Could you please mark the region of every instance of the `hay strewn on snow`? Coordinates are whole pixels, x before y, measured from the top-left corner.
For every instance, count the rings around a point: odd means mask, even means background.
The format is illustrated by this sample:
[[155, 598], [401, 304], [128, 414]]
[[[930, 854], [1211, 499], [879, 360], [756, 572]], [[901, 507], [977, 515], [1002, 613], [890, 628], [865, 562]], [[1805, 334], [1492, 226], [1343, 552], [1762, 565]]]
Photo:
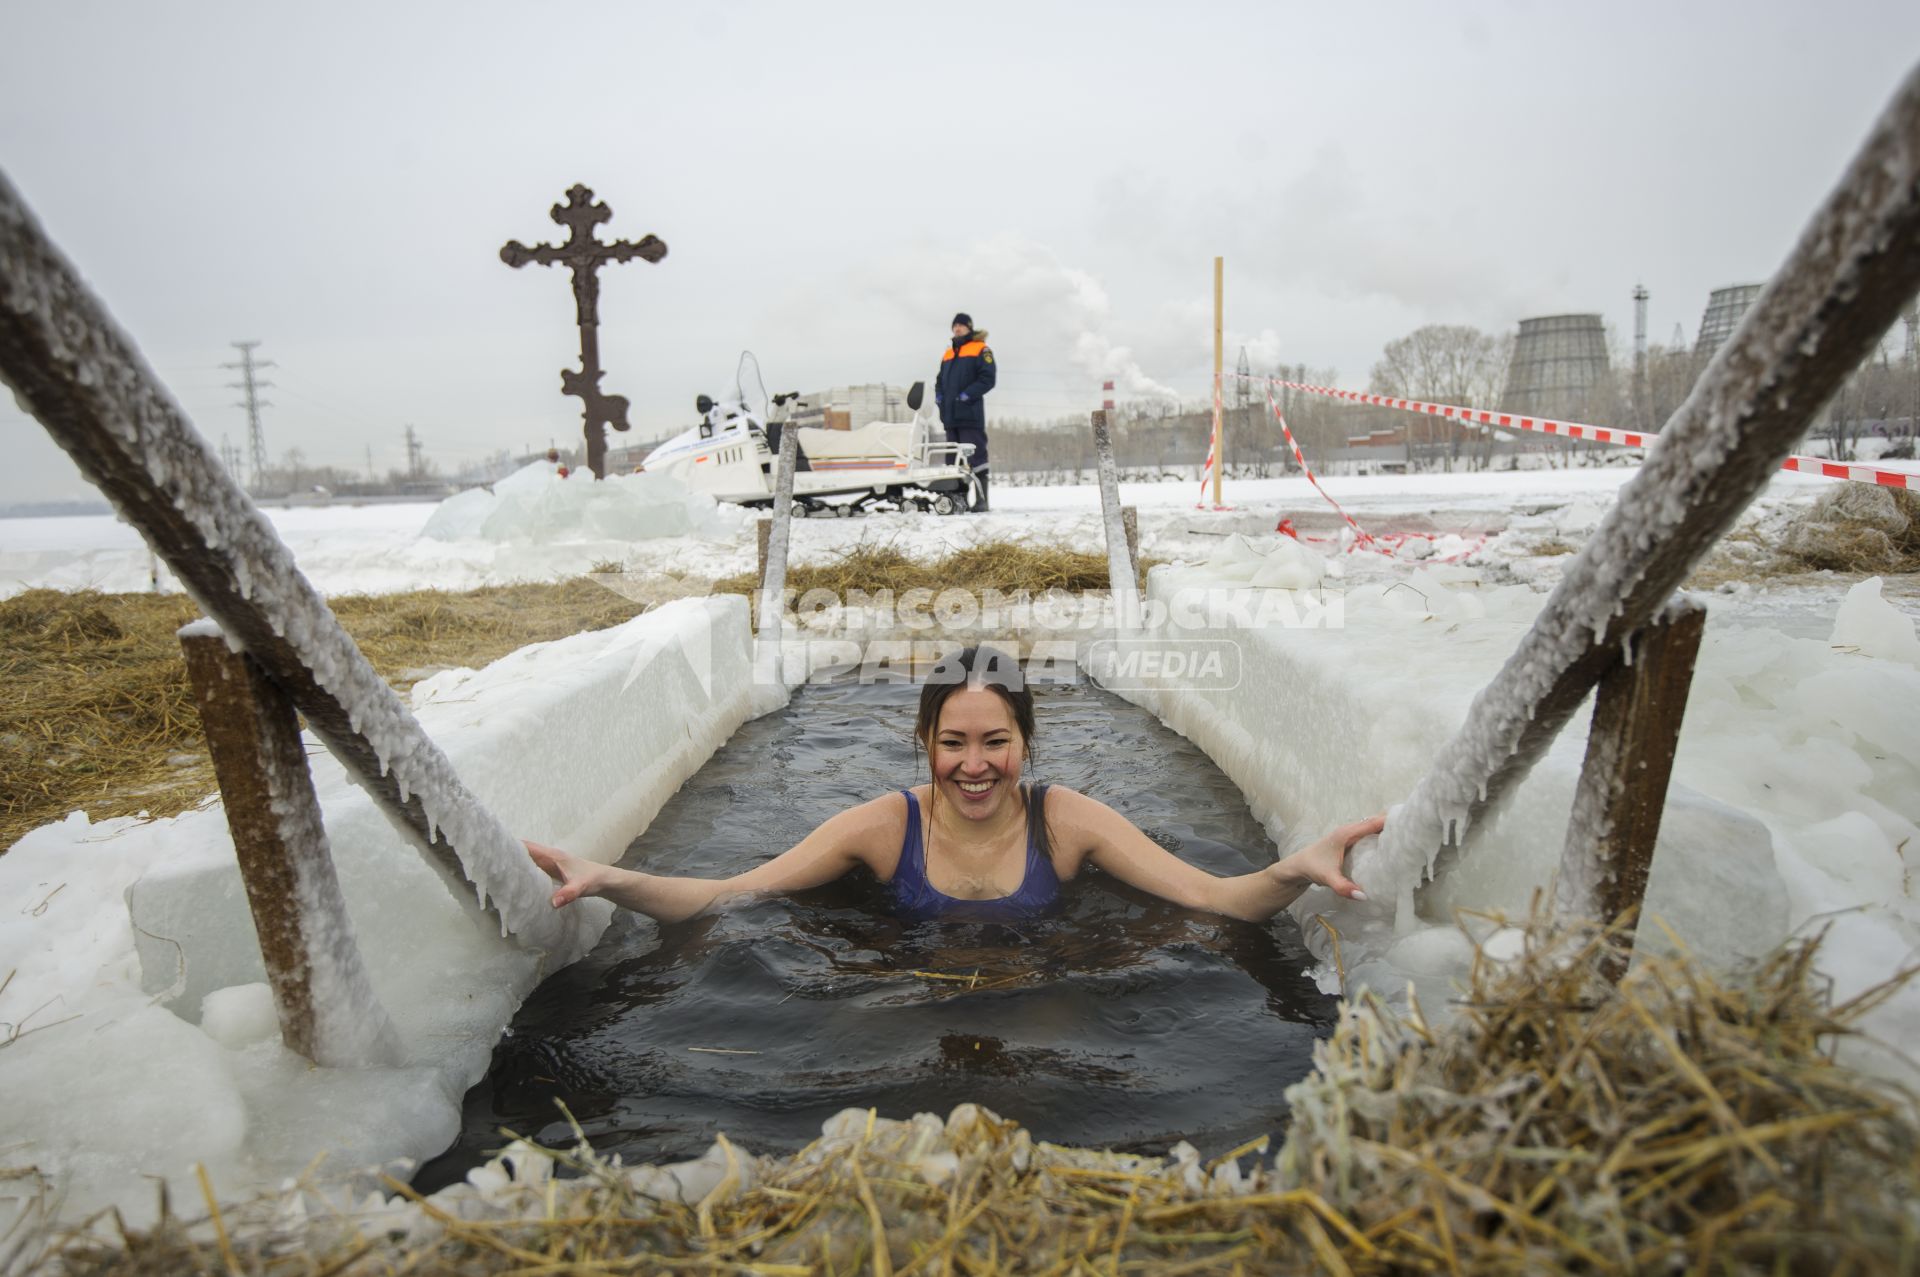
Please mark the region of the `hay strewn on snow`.
[[[1049, 591], [1105, 591], [1108, 587], [1108, 563], [1104, 552], [1081, 551], [1062, 546], [1009, 541], [991, 541], [965, 547], [931, 561], [915, 560], [891, 544], [876, 544], [861, 541], [825, 564], [789, 565], [786, 587], [800, 594], [821, 588], [843, 598], [856, 589], [871, 595], [890, 589], [896, 596], [910, 589], [993, 589], [1009, 595], [1023, 591], [1036, 596]], [[714, 591], [752, 594], [758, 587], [757, 573], [745, 573], [715, 582]], [[1145, 571], [1155, 561], [1141, 561], [1142, 583]]]
[[1920, 571], [1920, 496], [1910, 491], [1856, 482], [1840, 482], [1821, 494], [1812, 506], [1788, 528], [1780, 549], [1788, 557], [1811, 568], [1866, 573]]
[[[198, 610], [185, 596], [33, 590], [0, 601], [0, 854], [27, 831], [81, 809], [95, 819], [137, 814], [173, 815], [197, 805], [216, 790], [175, 634]], [[329, 599], [330, 606], [382, 676], [401, 690], [441, 668], [483, 665], [521, 647], [623, 622], [667, 599], [706, 590], [703, 582], [633, 576], [610, 570], [591, 578], [455, 592], [431, 591]], [[991, 541], [931, 562], [916, 562], [894, 547], [861, 544], [828, 565], [791, 570], [788, 584], [801, 591], [823, 586], [836, 591], [960, 587], [1041, 594], [1049, 590], [1105, 590], [1108, 577], [1105, 556], [1043, 545]], [[750, 573], [714, 584], [714, 592], [753, 592], [757, 579]]]
[[[98, 819], [146, 811], [156, 816], [177, 815], [215, 792], [214, 780], [176, 636], [177, 629], [200, 614], [185, 596], [33, 590], [0, 601], [0, 854], [27, 831], [79, 809]], [[434, 591], [331, 599], [333, 610], [382, 676], [402, 690], [440, 668], [482, 665], [525, 645], [624, 622], [646, 607], [584, 578], [548, 585], [520, 585], [457, 593]]]
[[45, 1267], [101, 1277], [165, 1272], [362, 1273], [1194, 1273], [1911, 1272], [1920, 1260], [1920, 1152], [1908, 1097], [1832, 1061], [1832, 1047], [1877, 995], [1833, 1007], [1812, 973], [1812, 944], [1787, 950], [1738, 979], [1716, 980], [1680, 958], [1647, 958], [1616, 988], [1599, 973], [1614, 938], [1590, 927], [1550, 934], [1536, 919], [1524, 955], [1508, 964], [1481, 960], [1459, 1016], [1439, 1030], [1370, 999], [1349, 1007], [1310, 1078], [1290, 1089], [1296, 1120], [1274, 1163], [1245, 1148], [1206, 1164], [1185, 1147], [1163, 1160], [1053, 1147], [974, 1105], [905, 1122], [850, 1109], [828, 1123], [822, 1139], [792, 1158], [755, 1158], [720, 1139], [704, 1159], [670, 1168], [621, 1169], [583, 1149], [550, 1157], [524, 1146], [429, 1201], [303, 1192], [169, 1219], [145, 1233], [98, 1223], [91, 1234], [69, 1238]]

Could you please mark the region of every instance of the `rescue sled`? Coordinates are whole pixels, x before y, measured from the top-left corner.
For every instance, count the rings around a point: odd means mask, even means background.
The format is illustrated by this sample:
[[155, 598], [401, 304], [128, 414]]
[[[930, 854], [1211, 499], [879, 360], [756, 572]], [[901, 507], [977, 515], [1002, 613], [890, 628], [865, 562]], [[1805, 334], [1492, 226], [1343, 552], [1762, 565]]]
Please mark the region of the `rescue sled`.
[[774, 497], [781, 432], [789, 427], [798, 431], [798, 457], [793, 488], [796, 515], [852, 515], [868, 509], [918, 510], [945, 515], [967, 510], [977, 502], [979, 488], [968, 460], [974, 445], [948, 442], [936, 420], [921, 410], [925, 385], [916, 381], [906, 397], [913, 419], [905, 422], [875, 421], [847, 430], [792, 426], [788, 419], [796, 394], [775, 395], [765, 420], [741, 399], [717, 402], [703, 394], [696, 400], [701, 423], [664, 443], [644, 459], [645, 472], [669, 474], [717, 499], [757, 508], [771, 508]]

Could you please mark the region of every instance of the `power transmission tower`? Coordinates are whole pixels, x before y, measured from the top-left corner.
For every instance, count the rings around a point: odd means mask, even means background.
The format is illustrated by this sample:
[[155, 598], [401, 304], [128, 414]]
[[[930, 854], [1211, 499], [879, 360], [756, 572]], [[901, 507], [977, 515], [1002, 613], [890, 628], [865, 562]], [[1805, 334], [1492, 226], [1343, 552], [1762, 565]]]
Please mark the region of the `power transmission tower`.
[[1633, 383], [1633, 398], [1636, 408], [1635, 416], [1637, 426], [1643, 431], [1651, 429], [1651, 402], [1647, 350], [1647, 311], [1650, 294], [1643, 284], [1636, 284], [1632, 296], [1635, 308]]
[[408, 462], [408, 473], [410, 481], [418, 481], [421, 476], [423, 449], [413, 427], [409, 423], [405, 428], [405, 440]]
[[271, 361], [255, 361], [252, 350], [262, 343], [256, 340], [229, 343], [241, 351], [241, 360], [236, 363], [225, 363], [222, 367], [242, 370], [243, 381], [229, 384], [229, 388], [245, 390], [245, 400], [237, 405], [246, 409], [249, 422], [249, 445], [253, 491], [261, 492], [267, 468], [267, 457], [259, 410], [272, 404], [258, 399], [258, 391], [272, 387], [272, 383], [256, 379], [256, 370], [277, 366]]

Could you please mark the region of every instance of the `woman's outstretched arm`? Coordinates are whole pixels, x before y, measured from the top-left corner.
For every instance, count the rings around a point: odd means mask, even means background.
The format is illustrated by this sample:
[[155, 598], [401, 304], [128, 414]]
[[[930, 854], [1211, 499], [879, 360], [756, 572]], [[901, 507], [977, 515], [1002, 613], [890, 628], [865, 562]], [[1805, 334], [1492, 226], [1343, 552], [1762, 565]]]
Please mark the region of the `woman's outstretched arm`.
[[525, 843], [534, 862], [559, 884], [551, 899], [556, 909], [584, 897], [597, 896], [664, 922], [677, 922], [699, 914], [731, 898], [751, 894], [778, 894], [804, 890], [834, 881], [861, 863], [884, 875], [890, 874], [904, 820], [904, 800], [894, 793], [827, 819], [796, 846], [747, 872], [726, 878], [672, 877], [602, 865], [532, 841]]
[[1173, 855], [1104, 803], [1074, 791], [1055, 789], [1063, 802], [1050, 797], [1048, 805], [1064, 850], [1077, 846], [1094, 865], [1141, 890], [1189, 907], [1250, 921], [1266, 920], [1290, 905], [1311, 885], [1324, 885], [1346, 898], [1366, 900], [1365, 892], [1344, 873], [1346, 854], [1356, 841], [1383, 829], [1384, 815], [1340, 826], [1306, 847], [1256, 872], [1229, 877], [1218, 877]]

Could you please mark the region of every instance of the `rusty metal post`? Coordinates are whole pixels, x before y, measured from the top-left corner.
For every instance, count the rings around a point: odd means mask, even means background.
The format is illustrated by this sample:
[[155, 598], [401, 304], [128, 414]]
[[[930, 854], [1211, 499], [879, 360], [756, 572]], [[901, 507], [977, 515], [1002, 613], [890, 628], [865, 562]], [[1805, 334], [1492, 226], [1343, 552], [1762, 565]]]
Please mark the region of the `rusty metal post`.
[[1612, 925], [1643, 902], [1695, 663], [1706, 620], [1706, 609], [1692, 599], [1679, 596], [1629, 639], [1626, 658], [1611, 666], [1599, 680], [1583, 769], [1575, 796], [1558, 878], [1556, 900], [1561, 911]]
[[181, 631], [180, 638], [286, 1046], [321, 1065], [361, 1065], [396, 1061], [397, 1049], [386, 1013], [372, 993], [337, 879], [314, 791], [295, 709], [253, 660], [231, 650], [213, 625], [198, 622]]

